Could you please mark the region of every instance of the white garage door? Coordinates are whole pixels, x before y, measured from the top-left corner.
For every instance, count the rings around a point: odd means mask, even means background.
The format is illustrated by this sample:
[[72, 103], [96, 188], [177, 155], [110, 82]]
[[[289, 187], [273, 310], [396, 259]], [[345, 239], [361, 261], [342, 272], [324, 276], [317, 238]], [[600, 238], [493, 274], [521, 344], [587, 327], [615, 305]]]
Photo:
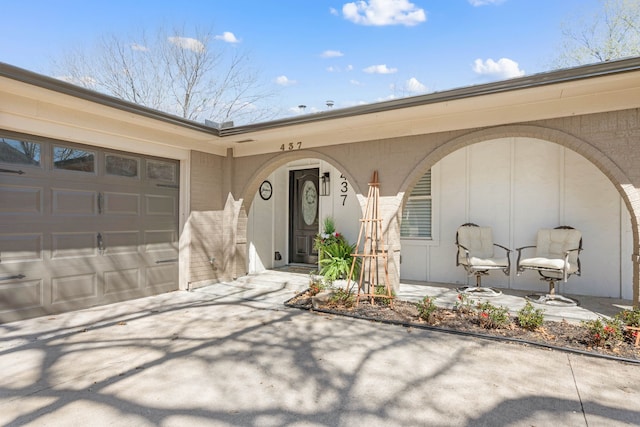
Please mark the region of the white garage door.
[[0, 133], [0, 322], [4, 322], [83, 308], [170, 291], [178, 288], [178, 227], [179, 163], [175, 161], [100, 149], [68, 143]]

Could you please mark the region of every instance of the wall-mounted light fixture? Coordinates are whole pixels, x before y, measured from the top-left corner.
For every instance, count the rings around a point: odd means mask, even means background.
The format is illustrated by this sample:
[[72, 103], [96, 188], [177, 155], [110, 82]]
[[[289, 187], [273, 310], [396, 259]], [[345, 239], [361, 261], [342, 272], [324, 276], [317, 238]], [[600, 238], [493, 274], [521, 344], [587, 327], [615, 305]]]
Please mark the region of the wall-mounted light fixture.
[[320, 195], [323, 196], [329, 196], [330, 194], [330, 173], [328, 172], [324, 172], [322, 176], [319, 178], [321, 178], [321, 182]]

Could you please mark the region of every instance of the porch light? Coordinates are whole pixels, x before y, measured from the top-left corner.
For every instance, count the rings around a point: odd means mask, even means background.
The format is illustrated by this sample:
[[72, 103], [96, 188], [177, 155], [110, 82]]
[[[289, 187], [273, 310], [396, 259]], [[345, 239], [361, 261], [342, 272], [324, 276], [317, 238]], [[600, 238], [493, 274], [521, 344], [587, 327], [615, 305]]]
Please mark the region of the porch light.
[[330, 194], [330, 173], [325, 171], [321, 177], [321, 184], [320, 195], [323, 196], [329, 196]]

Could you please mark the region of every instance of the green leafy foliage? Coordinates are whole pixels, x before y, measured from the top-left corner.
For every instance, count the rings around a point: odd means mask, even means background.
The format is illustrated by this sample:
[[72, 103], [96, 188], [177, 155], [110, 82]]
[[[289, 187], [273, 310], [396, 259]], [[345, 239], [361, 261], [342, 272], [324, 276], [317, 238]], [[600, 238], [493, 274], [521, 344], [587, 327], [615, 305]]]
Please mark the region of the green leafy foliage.
[[419, 302], [416, 305], [420, 318], [428, 322], [430, 322], [433, 314], [437, 309], [435, 302], [436, 297], [426, 296]]
[[347, 289], [342, 288], [338, 287], [333, 289], [331, 296], [329, 298], [329, 303], [333, 305], [342, 305], [348, 308], [352, 307], [355, 303], [355, 297], [352, 292]]
[[606, 347], [613, 348], [620, 344], [624, 339], [623, 335], [624, 325], [621, 321], [616, 318], [611, 319], [607, 318], [599, 318], [594, 320], [582, 321], [582, 325], [587, 329], [587, 344], [596, 347]]
[[511, 322], [507, 307], [495, 306], [486, 301], [482, 303], [478, 303], [477, 308], [477, 313], [479, 324], [486, 329], [497, 329], [507, 327]]
[[538, 308], [534, 308], [531, 302], [527, 301], [524, 307], [518, 311], [517, 316], [517, 321], [519, 326], [525, 329], [533, 331], [541, 327], [544, 321], [544, 310]]
[[[387, 296], [388, 296], [387, 290], [385, 285], [376, 285], [374, 291], [374, 295]], [[392, 288], [391, 291], [391, 297], [383, 298], [376, 298], [377, 302], [378, 301], [383, 305], [390, 305], [392, 299], [396, 296]]]
[[[341, 241], [335, 242], [323, 247], [323, 254], [319, 262], [320, 266], [320, 274], [324, 276], [327, 281], [331, 282], [340, 279], [347, 279], [353, 262], [352, 254], [355, 248], [355, 244], [351, 245], [342, 239]], [[358, 276], [360, 268], [360, 259], [356, 258], [354, 268], [354, 277]]]

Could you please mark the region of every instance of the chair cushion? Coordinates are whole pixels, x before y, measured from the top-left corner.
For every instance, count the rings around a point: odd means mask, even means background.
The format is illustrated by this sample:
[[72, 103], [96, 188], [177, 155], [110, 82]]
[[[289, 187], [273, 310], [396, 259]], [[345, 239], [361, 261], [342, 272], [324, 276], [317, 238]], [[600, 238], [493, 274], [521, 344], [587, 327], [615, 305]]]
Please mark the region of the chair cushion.
[[[519, 264], [521, 267], [555, 269], [561, 271], [565, 266], [564, 257], [558, 258], [535, 257], [533, 258], [522, 259]], [[577, 270], [577, 263], [573, 263], [569, 262], [568, 271], [569, 274], [574, 274]]]
[[[458, 228], [457, 235], [458, 243], [469, 249], [470, 257], [476, 257], [479, 259], [491, 259], [494, 255], [494, 250], [491, 227], [463, 226]], [[460, 264], [464, 261], [466, 265], [466, 259], [463, 251], [458, 251]]]
[[[508, 258], [504, 257], [505, 258], [486, 258], [470, 257], [470, 266], [475, 267], [503, 268], [505, 268], [509, 266]], [[461, 259], [460, 263], [466, 265], [466, 258], [462, 260]]]
[[[553, 262], [558, 267], [550, 267], [555, 268], [562, 269], [564, 264], [564, 257], [567, 250], [580, 248], [581, 232], [575, 229], [540, 229], [537, 236], [536, 257], [531, 259], [542, 259], [547, 258], [554, 261], [559, 260], [560, 264]], [[569, 263], [577, 268], [578, 251], [570, 252], [569, 259]], [[525, 261], [521, 261], [521, 266]]]

